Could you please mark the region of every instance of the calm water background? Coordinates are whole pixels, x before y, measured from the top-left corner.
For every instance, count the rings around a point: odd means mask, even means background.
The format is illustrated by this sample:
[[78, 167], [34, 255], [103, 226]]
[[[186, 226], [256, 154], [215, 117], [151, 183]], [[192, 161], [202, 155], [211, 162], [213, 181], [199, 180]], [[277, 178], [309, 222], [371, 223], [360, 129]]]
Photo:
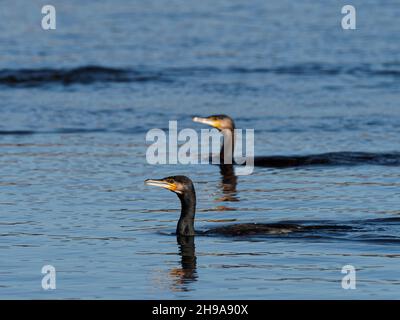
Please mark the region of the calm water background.
[[[357, 8], [357, 31], [345, 31], [340, 28], [342, 1], [196, 1], [98, 1], [88, 4], [52, 0], [57, 12], [57, 31], [43, 31], [40, 26], [42, 1], [2, 1], [0, 15], [0, 298], [100, 298], [146, 299], [157, 298], [201, 299], [340, 298], [399, 298], [400, 288], [400, 174], [399, 167], [366, 165], [281, 169], [257, 168], [253, 175], [238, 177], [236, 191], [224, 191], [218, 167], [207, 165], [150, 166], [145, 159], [147, 129], [168, 128], [168, 120], [178, 120], [179, 128], [205, 128], [190, 121], [191, 116], [227, 113], [235, 119], [238, 128], [255, 128], [257, 154], [309, 154], [332, 151], [394, 152], [400, 150], [400, 30], [398, 1], [351, 1]], [[196, 262], [188, 265], [173, 234], [179, 213], [179, 202], [175, 195], [164, 190], [143, 186], [145, 178], [160, 178], [171, 174], [187, 174], [195, 183], [198, 198], [197, 229], [202, 230], [230, 222], [269, 222], [285, 220], [324, 221], [368, 227], [365, 231], [310, 237], [227, 238], [221, 237], [195, 237]], [[47, 264], [55, 266], [57, 273], [57, 290], [45, 291], [41, 288], [41, 267]], [[357, 267], [357, 290], [341, 289], [341, 267], [347, 264]]]

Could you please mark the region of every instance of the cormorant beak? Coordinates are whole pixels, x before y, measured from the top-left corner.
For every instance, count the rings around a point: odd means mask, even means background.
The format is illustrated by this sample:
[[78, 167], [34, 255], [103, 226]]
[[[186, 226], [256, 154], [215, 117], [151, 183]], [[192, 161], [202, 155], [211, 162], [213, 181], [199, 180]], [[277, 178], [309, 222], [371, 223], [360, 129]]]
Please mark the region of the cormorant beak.
[[177, 193], [181, 194], [182, 192], [177, 189], [177, 185], [175, 183], [171, 183], [166, 181], [162, 179], [149, 179], [145, 180], [145, 182], [146, 185], [154, 186], [164, 188], [174, 192]]
[[212, 120], [208, 118], [194, 117], [191, 119], [195, 122], [209, 125], [215, 128], [220, 129], [221, 125], [220, 121], [218, 120]]

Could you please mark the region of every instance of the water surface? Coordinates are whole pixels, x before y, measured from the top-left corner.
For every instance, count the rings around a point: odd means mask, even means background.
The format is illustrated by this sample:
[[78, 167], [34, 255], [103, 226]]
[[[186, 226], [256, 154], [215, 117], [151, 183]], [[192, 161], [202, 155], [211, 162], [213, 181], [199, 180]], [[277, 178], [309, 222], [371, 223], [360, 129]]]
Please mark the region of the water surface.
[[[153, 166], [146, 163], [146, 132], [152, 128], [168, 128], [168, 120], [178, 120], [179, 128], [205, 128], [191, 121], [191, 116], [227, 113], [235, 119], [237, 128], [255, 128], [257, 155], [300, 155], [348, 151], [352, 152], [391, 153], [400, 151], [400, 128], [399, 91], [400, 87], [399, 6], [393, 1], [352, 1], [357, 10], [357, 31], [345, 31], [340, 28], [341, 2], [250, 1], [169, 1], [167, 7], [163, 1], [98, 1], [94, 4], [53, 0], [57, 13], [57, 31], [43, 31], [40, 27], [42, 1], [5, 1], [6, 10], [0, 11], [0, 101], [0, 298], [229, 299], [343, 298], [348, 299], [399, 298], [400, 171], [398, 166], [366, 164], [279, 169], [258, 167], [251, 176], [238, 176], [235, 184], [224, 184], [219, 168], [211, 165], [177, 165]], [[173, 234], [179, 214], [179, 201], [173, 193], [143, 185], [144, 179], [165, 177], [173, 174], [187, 174], [195, 183], [198, 200], [196, 229], [201, 230], [234, 222], [271, 222], [330, 223], [353, 226], [355, 230], [330, 233], [319, 232], [302, 236], [237, 237], [200, 236], [179, 245]], [[57, 290], [45, 291], [41, 288], [41, 267], [48, 263], [57, 269]], [[341, 289], [341, 268], [348, 263], [357, 269], [357, 290]]]

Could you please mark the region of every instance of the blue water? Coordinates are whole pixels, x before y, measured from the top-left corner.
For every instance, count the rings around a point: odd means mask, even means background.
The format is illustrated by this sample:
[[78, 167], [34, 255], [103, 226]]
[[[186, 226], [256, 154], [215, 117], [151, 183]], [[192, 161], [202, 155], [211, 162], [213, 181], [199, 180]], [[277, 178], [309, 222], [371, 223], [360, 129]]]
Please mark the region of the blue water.
[[[177, 120], [179, 128], [193, 128], [200, 132], [204, 127], [191, 121], [191, 116], [225, 113], [233, 117], [237, 128], [255, 128], [256, 155], [301, 155], [346, 151], [389, 153], [400, 152], [400, 62], [399, 3], [395, 1], [351, 1], [357, 10], [357, 29], [344, 31], [340, 26], [342, 1], [253, 1], [211, 0], [191, 2], [184, 0], [162, 1], [51, 1], [57, 11], [57, 30], [45, 31], [40, 28], [42, 1], [2, 1], [0, 16], [0, 292], [1, 298], [221, 299], [333, 299], [398, 299], [400, 291], [400, 166], [365, 164], [278, 169], [257, 167], [251, 176], [238, 176], [236, 185], [224, 185], [218, 167], [210, 165], [149, 165], [146, 161], [146, 132], [153, 128], [168, 128], [168, 120]], [[174, 232], [180, 209], [179, 201], [173, 193], [143, 185], [146, 178], [160, 178], [174, 174], [185, 174], [194, 181], [198, 200], [196, 228], [201, 230], [234, 222], [257, 222], [296, 221], [302, 223], [331, 223], [355, 227], [348, 231], [297, 236], [244, 237], [196, 236], [193, 244], [178, 245]], [[357, 286], [355, 290], [341, 289], [342, 267], [349, 264], [357, 269]], [[41, 268], [49, 264], [56, 268], [56, 290], [43, 291]]]

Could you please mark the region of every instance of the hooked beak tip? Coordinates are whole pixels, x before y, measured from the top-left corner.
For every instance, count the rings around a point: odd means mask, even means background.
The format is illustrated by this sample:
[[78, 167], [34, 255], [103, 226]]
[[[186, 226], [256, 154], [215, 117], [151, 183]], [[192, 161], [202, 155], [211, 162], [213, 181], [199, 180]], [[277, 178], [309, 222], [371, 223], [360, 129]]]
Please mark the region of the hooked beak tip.
[[146, 179], [144, 182], [145, 185], [156, 186], [161, 186], [165, 185], [165, 182], [164, 182], [160, 180], [150, 179]]
[[148, 179], [144, 181], [145, 185], [154, 186], [163, 188], [179, 193], [181, 192], [177, 191], [177, 187], [176, 184], [167, 182], [162, 180], [150, 179]]

